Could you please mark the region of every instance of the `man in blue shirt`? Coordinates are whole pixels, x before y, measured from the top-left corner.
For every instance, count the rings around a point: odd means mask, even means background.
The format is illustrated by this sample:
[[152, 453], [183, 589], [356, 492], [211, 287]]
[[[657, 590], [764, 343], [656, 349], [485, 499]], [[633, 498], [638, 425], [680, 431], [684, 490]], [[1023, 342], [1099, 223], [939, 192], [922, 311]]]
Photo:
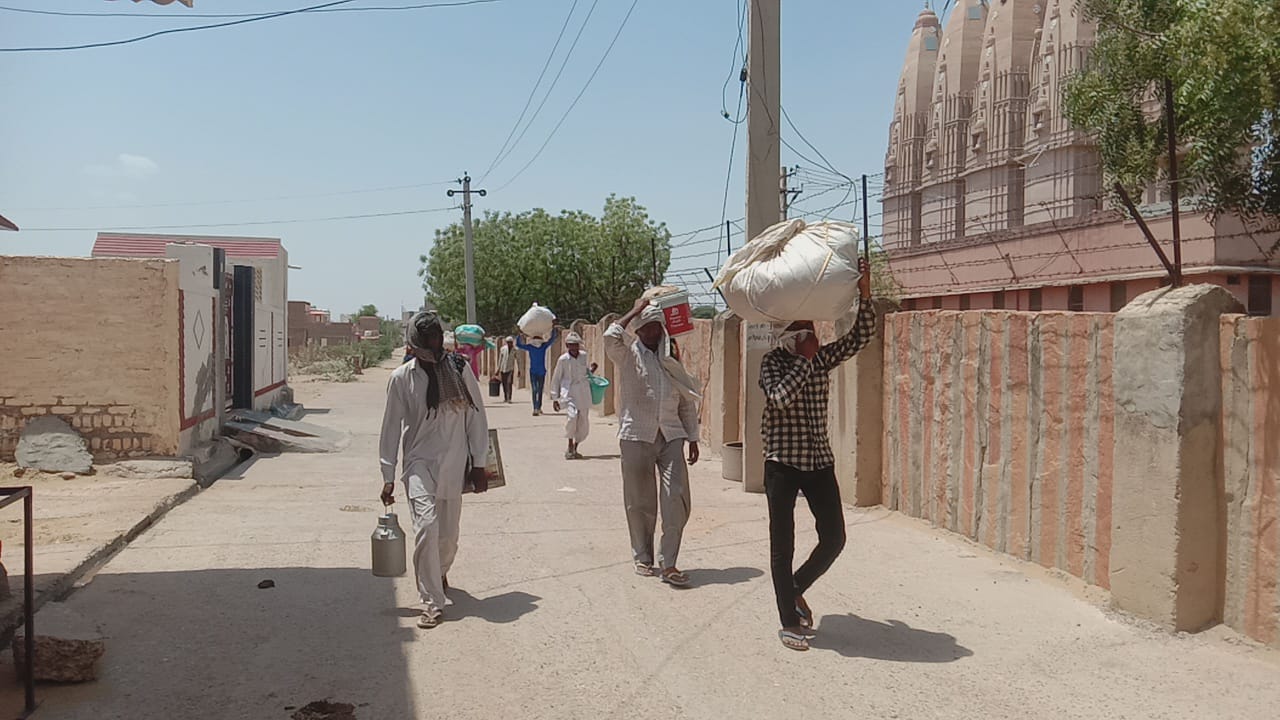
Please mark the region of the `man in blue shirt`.
[[522, 333], [516, 343], [517, 348], [527, 353], [529, 357], [529, 375], [533, 400], [533, 416], [541, 415], [544, 386], [547, 372], [546, 367], [546, 357], [547, 351], [555, 342], [558, 336], [559, 325], [555, 325], [552, 330], [550, 338], [545, 340], [539, 336], [527, 339]]

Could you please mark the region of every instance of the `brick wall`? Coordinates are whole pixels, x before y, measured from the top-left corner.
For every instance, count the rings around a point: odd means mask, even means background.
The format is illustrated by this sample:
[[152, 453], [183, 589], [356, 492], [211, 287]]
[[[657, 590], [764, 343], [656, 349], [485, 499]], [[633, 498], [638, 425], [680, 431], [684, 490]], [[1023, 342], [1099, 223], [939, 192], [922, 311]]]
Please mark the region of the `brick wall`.
[[97, 461], [148, 454], [172, 455], [180, 451], [180, 391], [178, 261], [157, 259], [53, 258], [0, 256], [0, 307], [22, 310], [0, 314], [0, 427], [0, 459], [12, 460], [21, 430], [29, 418], [49, 414], [62, 417], [86, 437]]

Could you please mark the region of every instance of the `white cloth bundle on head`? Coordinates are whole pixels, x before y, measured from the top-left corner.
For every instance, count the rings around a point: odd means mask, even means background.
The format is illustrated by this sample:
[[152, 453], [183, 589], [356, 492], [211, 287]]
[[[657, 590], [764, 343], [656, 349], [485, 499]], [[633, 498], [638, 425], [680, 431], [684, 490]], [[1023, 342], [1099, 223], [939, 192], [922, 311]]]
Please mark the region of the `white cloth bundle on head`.
[[539, 336], [545, 338], [550, 336], [556, 317], [551, 310], [534, 303], [519, 320], [517, 325], [524, 334], [529, 337]]
[[852, 224], [837, 222], [818, 222], [808, 226], [801, 220], [792, 220], [772, 226], [732, 255], [721, 270], [713, 286], [722, 291], [728, 305], [739, 317], [749, 322], [787, 323], [796, 320], [835, 321], [846, 315], [857, 302], [860, 273], [858, 269], [859, 233]]

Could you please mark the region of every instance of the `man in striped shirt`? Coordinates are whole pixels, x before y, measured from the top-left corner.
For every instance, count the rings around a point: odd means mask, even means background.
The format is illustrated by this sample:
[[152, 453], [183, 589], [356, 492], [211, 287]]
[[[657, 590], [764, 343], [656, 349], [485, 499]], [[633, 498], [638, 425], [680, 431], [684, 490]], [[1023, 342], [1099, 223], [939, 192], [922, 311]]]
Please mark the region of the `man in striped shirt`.
[[[854, 327], [838, 340], [820, 347], [812, 321], [795, 321], [779, 334], [779, 346], [762, 358], [760, 385], [766, 395], [762, 430], [765, 454], [765, 487], [770, 519], [771, 572], [782, 628], [778, 635], [787, 648], [807, 651], [813, 632], [814, 616], [802, 594], [829, 569], [845, 544], [845, 525], [828, 430], [828, 407], [831, 371], [857, 353], [875, 336], [877, 319], [871, 301], [869, 264], [861, 260], [859, 286], [860, 302]], [[806, 562], [794, 571], [794, 513], [797, 497], [802, 491], [816, 522], [819, 543]]]

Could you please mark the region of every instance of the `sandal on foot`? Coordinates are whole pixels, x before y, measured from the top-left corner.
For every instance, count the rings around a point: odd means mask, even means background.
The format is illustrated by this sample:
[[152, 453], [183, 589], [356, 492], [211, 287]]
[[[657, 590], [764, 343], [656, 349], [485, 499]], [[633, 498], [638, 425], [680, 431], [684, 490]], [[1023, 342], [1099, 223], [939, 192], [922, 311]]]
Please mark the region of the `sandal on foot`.
[[675, 587], [686, 587], [690, 584], [690, 580], [687, 574], [675, 568], [668, 568], [662, 571], [661, 577], [661, 581]]
[[652, 565], [640, 562], [636, 562], [634, 566], [636, 574], [643, 577], [652, 577], [656, 575], [656, 571]]
[[783, 645], [789, 649], [799, 651], [806, 651], [810, 650], [809, 639], [807, 636], [785, 629], [781, 629], [778, 633], [779, 638]]
[[814, 619], [812, 611], [805, 600], [801, 596], [797, 596], [795, 610], [799, 619], [799, 623], [801, 627], [810, 632], [811, 637], [814, 633]]
[[422, 629], [431, 629], [436, 627], [442, 622], [443, 616], [443, 612], [436, 610], [424, 610], [418, 620], [417, 626]]

